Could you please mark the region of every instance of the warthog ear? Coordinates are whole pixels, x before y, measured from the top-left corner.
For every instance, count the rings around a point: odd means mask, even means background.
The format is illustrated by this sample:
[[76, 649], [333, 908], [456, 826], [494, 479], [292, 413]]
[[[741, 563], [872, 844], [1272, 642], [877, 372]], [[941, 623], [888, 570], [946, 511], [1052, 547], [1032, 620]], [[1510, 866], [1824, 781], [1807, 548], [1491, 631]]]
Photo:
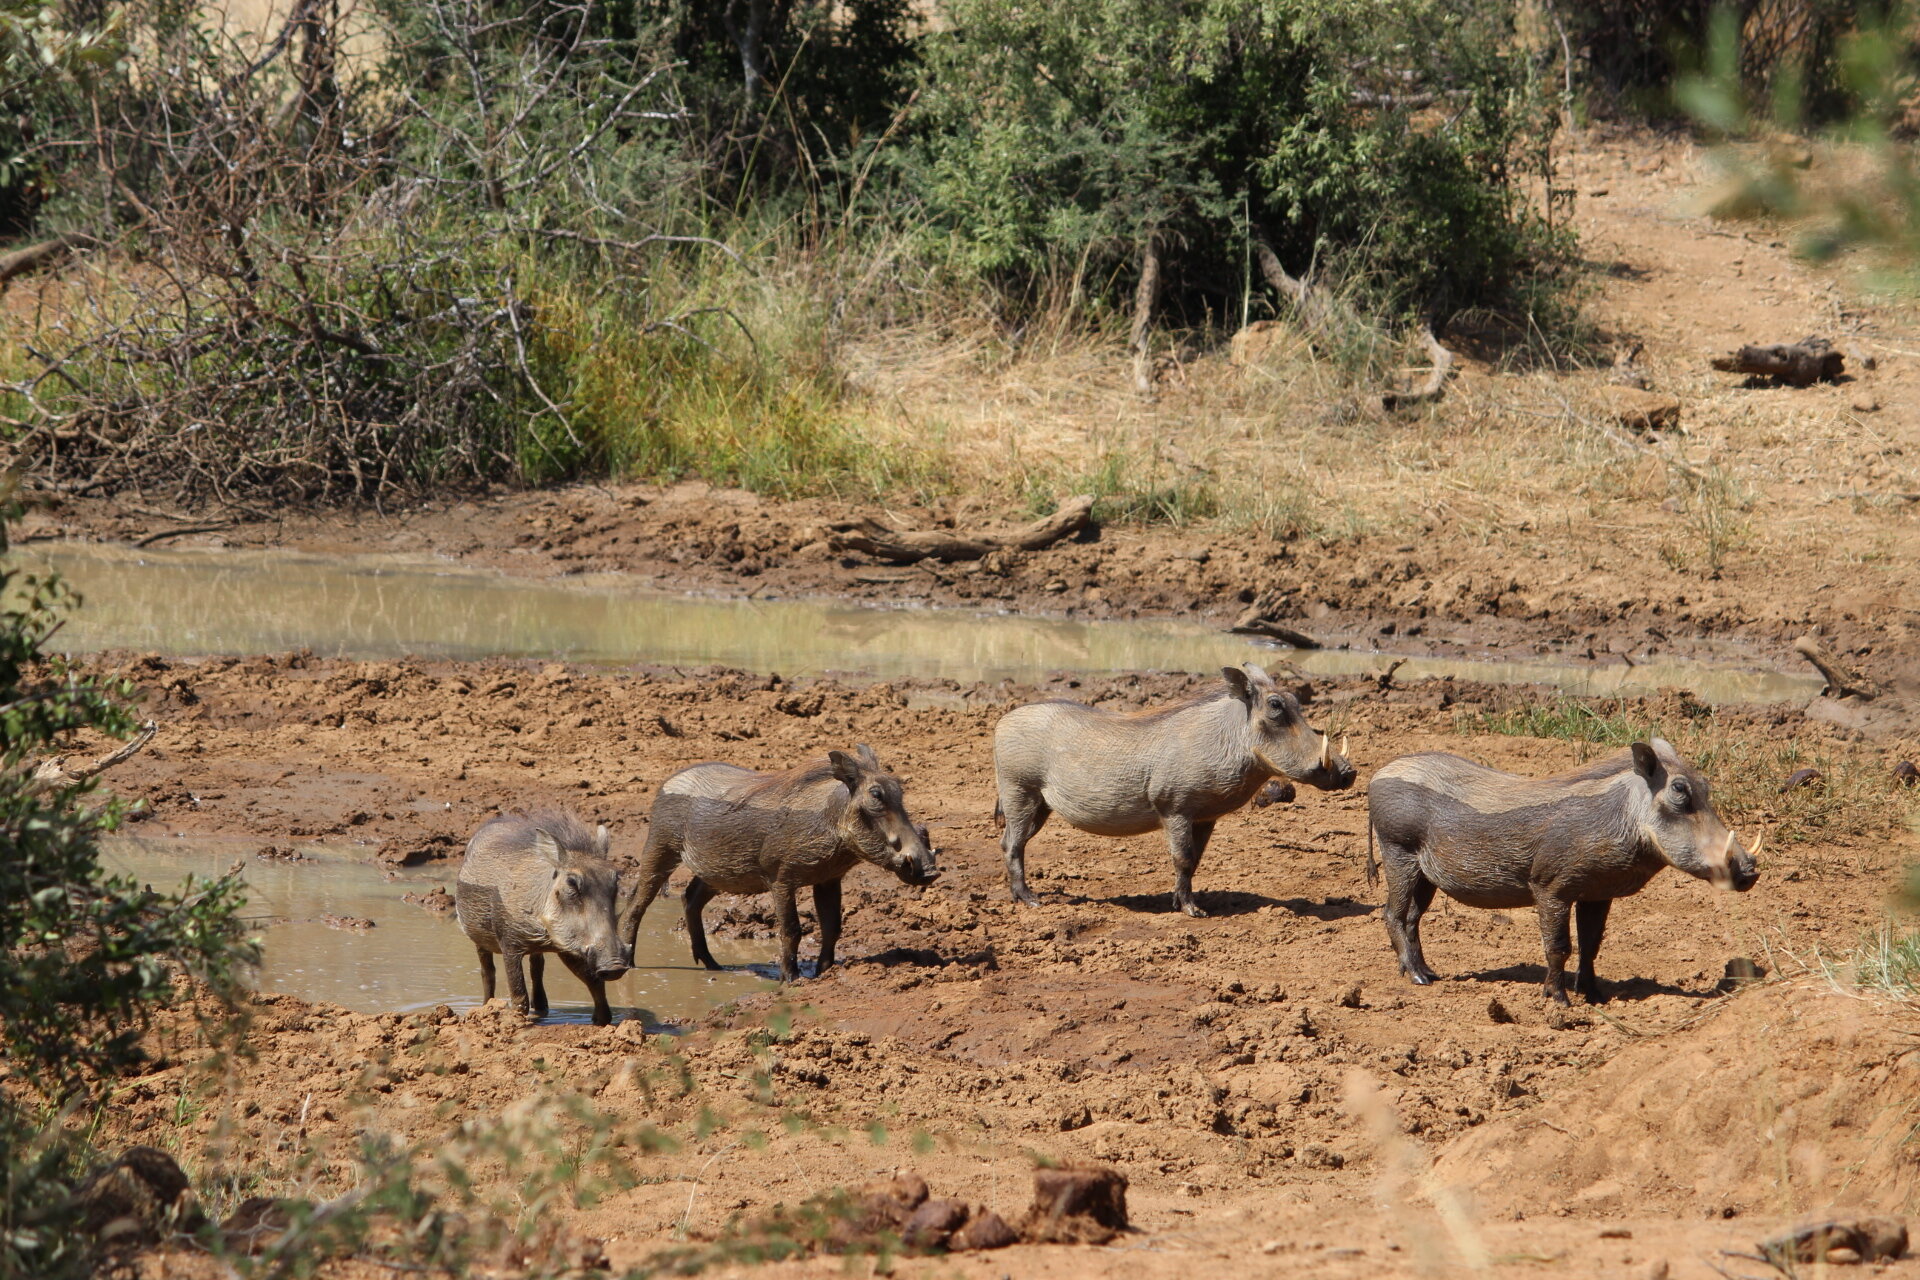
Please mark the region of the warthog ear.
[[848, 788], [850, 794], [856, 792], [860, 784], [861, 765], [856, 758], [843, 751], [834, 750], [827, 753], [833, 776]]
[[1631, 744], [1636, 770], [1650, 782], [1656, 781], [1663, 769], [1654, 746], [1649, 743], [1637, 741]]
[[608, 828], [604, 824], [597, 826], [594, 842], [595, 853], [603, 859], [609, 856], [610, 848], [610, 834]]
[[1253, 685], [1247, 671], [1239, 667], [1223, 667], [1222, 674], [1232, 695], [1239, 700], [1250, 705], [1253, 699]]
[[534, 834], [532, 843], [533, 851], [558, 870], [563, 866], [563, 855], [558, 843], [551, 834], [544, 830], [537, 830]]
[[861, 743], [856, 746], [856, 754], [872, 771], [885, 771], [870, 745], [865, 743]]

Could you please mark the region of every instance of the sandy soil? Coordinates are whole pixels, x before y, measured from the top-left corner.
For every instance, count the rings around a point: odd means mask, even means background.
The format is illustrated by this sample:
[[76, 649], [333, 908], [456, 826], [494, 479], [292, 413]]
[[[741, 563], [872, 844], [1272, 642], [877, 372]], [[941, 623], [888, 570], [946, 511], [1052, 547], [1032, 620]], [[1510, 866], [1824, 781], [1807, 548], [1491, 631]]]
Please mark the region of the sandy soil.
[[[693, 759], [778, 765], [857, 741], [876, 742], [941, 851], [942, 881], [911, 891], [866, 868], [851, 876], [844, 966], [786, 992], [741, 1002], [665, 1053], [638, 1028], [529, 1027], [499, 1009], [455, 1017], [366, 1017], [277, 997], [260, 1008], [253, 1056], [219, 1080], [198, 1119], [176, 1128], [196, 1054], [129, 1083], [114, 1135], [178, 1145], [190, 1168], [236, 1195], [286, 1191], [291, 1150], [344, 1151], [363, 1130], [420, 1140], [554, 1088], [584, 1093], [625, 1126], [659, 1125], [687, 1144], [639, 1162], [649, 1182], [568, 1217], [620, 1263], [720, 1235], [731, 1222], [900, 1165], [1012, 1219], [1024, 1206], [1031, 1153], [1106, 1161], [1128, 1174], [1139, 1232], [1104, 1251], [1028, 1245], [988, 1260], [909, 1263], [907, 1274], [1172, 1275], [1204, 1256], [1253, 1274], [1424, 1274], [1473, 1264], [1516, 1273], [1555, 1259], [1582, 1275], [1638, 1275], [1658, 1255], [1681, 1277], [1793, 1216], [1834, 1206], [1915, 1208], [1920, 1063], [1910, 1010], [1840, 994], [1805, 973], [1816, 952], [1847, 949], [1880, 918], [1894, 870], [1920, 853], [1911, 832], [1828, 834], [1775, 849], [1759, 889], [1735, 898], [1670, 872], [1615, 912], [1601, 966], [1612, 1001], [1555, 1013], [1540, 997], [1539, 941], [1529, 915], [1440, 907], [1428, 926], [1431, 958], [1452, 980], [1419, 990], [1399, 979], [1363, 873], [1364, 795], [1316, 792], [1223, 822], [1197, 878], [1210, 918], [1191, 920], [1170, 910], [1170, 865], [1159, 837], [1114, 841], [1049, 827], [1028, 862], [1042, 908], [1017, 911], [1007, 899], [992, 816], [989, 729], [1005, 704], [1060, 689], [780, 686], [748, 673], [616, 673], [510, 664], [357, 664], [296, 659], [117, 662], [150, 690], [166, 739], [116, 771], [115, 787], [154, 806], [138, 829], [362, 838], [387, 857], [444, 856], [499, 802], [570, 804], [613, 827], [619, 854], [637, 854], [653, 782]], [[1311, 715], [1350, 734], [1357, 761], [1443, 746], [1536, 774], [1574, 763], [1574, 743], [1458, 732], [1463, 719], [1524, 699], [1511, 690], [1464, 686], [1391, 689], [1361, 680], [1310, 685]], [[1777, 710], [1717, 713], [1716, 732], [1844, 752], [1843, 731]], [[1143, 705], [1187, 691], [1199, 676], [1096, 681], [1069, 692], [1110, 706]], [[1789, 978], [1728, 998], [1718, 993], [1727, 960], [1744, 955]], [[1727, 816], [1776, 827], [1793, 798], [1772, 797]], [[1468, 1208], [1450, 1218], [1429, 1207], [1433, 1187], [1454, 1187]], [[793, 1010], [792, 1038], [764, 1044], [768, 1017]], [[1672, 701], [1625, 708], [1645, 720], [1674, 716]]]

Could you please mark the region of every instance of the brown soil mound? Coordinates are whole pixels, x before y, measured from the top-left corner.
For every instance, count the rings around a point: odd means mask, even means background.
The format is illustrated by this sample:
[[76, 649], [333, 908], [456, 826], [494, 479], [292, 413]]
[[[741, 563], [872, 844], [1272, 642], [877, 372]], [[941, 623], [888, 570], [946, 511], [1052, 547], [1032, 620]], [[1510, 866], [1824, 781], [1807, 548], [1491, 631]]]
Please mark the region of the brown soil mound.
[[1595, 1212], [1705, 1202], [1728, 1211], [1795, 1215], [1856, 1206], [1909, 1214], [1920, 1207], [1920, 1012], [1806, 983], [1764, 989], [1722, 1004], [1693, 1027], [1632, 1044], [1562, 1096], [1526, 1113], [1495, 1119], [1451, 1142], [1434, 1169], [1438, 1181], [1469, 1188], [1488, 1213]]

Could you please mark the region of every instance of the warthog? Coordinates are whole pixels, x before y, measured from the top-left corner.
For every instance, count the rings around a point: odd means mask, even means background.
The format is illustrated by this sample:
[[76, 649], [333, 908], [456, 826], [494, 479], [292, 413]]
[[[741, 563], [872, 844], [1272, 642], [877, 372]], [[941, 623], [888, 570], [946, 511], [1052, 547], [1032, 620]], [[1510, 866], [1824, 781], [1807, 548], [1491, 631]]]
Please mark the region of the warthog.
[[1164, 708], [1120, 713], [1062, 699], [1030, 704], [1009, 711], [995, 726], [994, 757], [998, 798], [995, 817], [1005, 821], [1002, 845], [1012, 898], [1030, 906], [1038, 901], [1027, 885], [1024, 864], [1025, 845], [1053, 813], [1083, 832], [1126, 837], [1165, 828], [1175, 871], [1174, 904], [1189, 916], [1206, 916], [1192, 893], [1192, 878], [1218, 818], [1244, 806], [1269, 779], [1281, 775], [1326, 790], [1350, 787], [1355, 772], [1343, 754], [1333, 752], [1329, 738], [1308, 725], [1297, 698], [1279, 689], [1263, 669], [1251, 664], [1223, 669], [1226, 687]]
[[1418, 925], [1438, 889], [1466, 905], [1491, 909], [1536, 906], [1546, 953], [1545, 995], [1566, 1005], [1564, 966], [1570, 955], [1569, 916], [1578, 924], [1578, 990], [1591, 1002], [1601, 999], [1593, 966], [1613, 898], [1635, 894], [1666, 865], [1742, 893], [1756, 881], [1755, 854], [1744, 850], [1713, 807], [1708, 780], [1680, 758], [1669, 743], [1657, 738], [1571, 773], [1537, 780], [1499, 772], [1450, 753], [1422, 753], [1399, 757], [1379, 769], [1369, 783], [1368, 881], [1376, 879], [1375, 841], [1387, 876], [1386, 928], [1405, 975], [1423, 986], [1438, 977], [1424, 960]]
[[651, 809], [649, 834], [641, 858], [641, 886], [627, 936], [630, 946], [640, 920], [676, 866], [684, 862], [694, 875], [684, 894], [684, 912], [694, 960], [708, 969], [720, 968], [707, 947], [702, 910], [716, 892], [740, 894], [771, 892], [777, 921], [782, 979], [797, 981], [800, 926], [796, 895], [801, 886], [811, 886], [820, 933], [819, 974], [831, 967], [841, 927], [841, 879], [862, 859], [891, 872], [910, 885], [930, 885], [938, 874], [925, 831], [907, 815], [900, 780], [884, 770], [870, 748], [862, 743], [853, 754], [832, 750], [825, 759], [782, 773], [763, 773], [724, 763], [696, 763], [664, 781]]
[[[632, 947], [619, 917], [623, 894], [618, 872], [606, 858], [610, 838], [604, 826], [592, 831], [570, 813], [549, 813], [499, 815], [481, 826], [470, 839], [456, 880], [455, 916], [478, 951], [484, 999], [495, 997], [494, 955], [503, 956], [511, 1001], [517, 1011], [545, 1014], [549, 1007], [543, 981], [544, 953], [553, 952], [585, 984], [594, 999], [593, 1023], [603, 1026], [613, 1021], [604, 986], [631, 968]], [[521, 966], [521, 956], [527, 956], [531, 973], [531, 1000]]]

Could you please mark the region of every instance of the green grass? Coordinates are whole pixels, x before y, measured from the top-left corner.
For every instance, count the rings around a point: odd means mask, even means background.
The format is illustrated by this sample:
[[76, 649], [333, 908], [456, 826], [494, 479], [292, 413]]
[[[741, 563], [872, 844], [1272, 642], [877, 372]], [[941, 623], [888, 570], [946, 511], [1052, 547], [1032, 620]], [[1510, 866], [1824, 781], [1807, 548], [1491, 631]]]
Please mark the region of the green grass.
[[1609, 715], [1577, 699], [1561, 698], [1553, 703], [1497, 712], [1486, 712], [1470, 718], [1461, 727], [1468, 732], [1563, 740], [1589, 744], [1623, 747], [1648, 735], [1648, 728], [1622, 715]]

